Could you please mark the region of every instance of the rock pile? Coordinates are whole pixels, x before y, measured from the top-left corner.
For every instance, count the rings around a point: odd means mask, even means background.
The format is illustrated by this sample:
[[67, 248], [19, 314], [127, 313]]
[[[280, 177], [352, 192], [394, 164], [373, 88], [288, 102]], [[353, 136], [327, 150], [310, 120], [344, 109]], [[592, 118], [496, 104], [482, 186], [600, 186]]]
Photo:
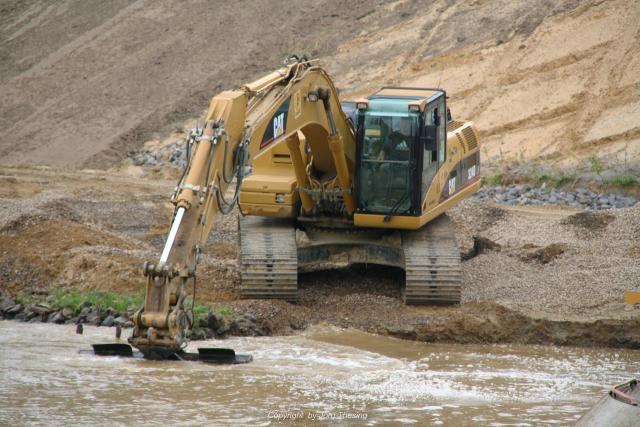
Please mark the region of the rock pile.
[[191, 339], [194, 340], [218, 338], [224, 338], [230, 336], [266, 336], [271, 334], [271, 329], [268, 323], [258, 321], [255, 316], [248, 314], [236, 314], [228, 316], [224, 316], [210, 312], [200, 320], [198, 326], [192, 333]]
[[[12, 298], [7, 297], [0, 299], [0, 320], [9, 319], [32, 323], [81, 324], [106, 327], [119, 326], [126, 328], [133, 328], [132, 316], [134, 311], [122, 312], [113, 309], [99, 310], [88, 302], [82, 303], [80, 312], [75, 312], [70, 306], [62, 309], [51, 307], [47, 302], [40, 302], [28, 304], [23, 304]], [[271, 329], [268, 323], [258, 321], [255, 316], [248, 314], [236, 313], [226, 316], [210, 312], [199, 320], [191, 335], [191, 340], [201, 340], [215, 338], [224, 338], [230, 336], [261, 336], [270, 335]]]
[[167, 144], [154, 151], [145, 150], [133, 151], [129, 152], [128, 156], [136, 166], [161, 166], [172, 165], [182, 169], [182, 168], [186, 167], [186, 143], [184, 139], [178, 139], [176, 142]]
[[55, 308], [44, 302], [40, 302], [29, 304], [22, 304], [12, 298], [3, 298], [0, 302], [0, 319], [12, 319], [20, 321], [33, 323], [44, 322], [59, 324], [87, 324], [97, 326], [104, 326], [109, 327], [118, 325], [126, 328], [134, 326], [131, 320], [132, 312], [126, 312], [122, 313], [113, 309], [99, 310], [88, 302], [83, 303], [79, 313], [74, 311], [71, 307]]
[[579, 188], [574, 191], [560, 191], [554, 188], [546, 188], [545, 185], [535, 188], [527, 184], [515, 184], [507, 186], [484, 187], [471, 198], [483, 201], [492, 201], [499, 204], [514, 205], [567, 205], [586, 210], [595, 210], [630, 207], [635, 205], [638, 201], [633, 197], [626, 196], [620, 193], [599, 194], [584, 188]]

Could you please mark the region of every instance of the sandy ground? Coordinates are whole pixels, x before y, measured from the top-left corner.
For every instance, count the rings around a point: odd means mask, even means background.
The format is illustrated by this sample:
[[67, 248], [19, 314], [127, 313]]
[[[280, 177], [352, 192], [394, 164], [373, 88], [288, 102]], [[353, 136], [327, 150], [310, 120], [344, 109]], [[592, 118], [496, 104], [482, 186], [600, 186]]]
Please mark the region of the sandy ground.
[[[640, 347], [639, 310], [626, 311], [622, 302], [622, 291], [639, 285], [640, 269], [640, 207], [586, 214], [558, 207], [506, 209], [469, 200], [449, 212], [455, 223], [464, 263], [463, 305], [450, 307], [406, 307], [401, 300], [403, 270], [362, 266], [299, 275], [300, 299], [298, 305], [279, 301], [239, 300], [238, 284], [237, 213], [221, 217], [208, 242], [198, 270], [198, 302], [232, 307], [239, 313], [250, 313], [269, 333], [286, 333], [318, 323], [327, 323], [413, 339], [464, 342], [523, 342]], [[2, 187], [0, 210], [0, 288], [6, 294], [59, 288], [95, 289], [125, 293], [142, 293], [145, 284], [140, 270], [144, 261], [158, 258], [172, 211], [167, 201], [173, 185], [173, 180], [99, 172], [64, 172], [47, 168], [4, 168], [0, 168]]]

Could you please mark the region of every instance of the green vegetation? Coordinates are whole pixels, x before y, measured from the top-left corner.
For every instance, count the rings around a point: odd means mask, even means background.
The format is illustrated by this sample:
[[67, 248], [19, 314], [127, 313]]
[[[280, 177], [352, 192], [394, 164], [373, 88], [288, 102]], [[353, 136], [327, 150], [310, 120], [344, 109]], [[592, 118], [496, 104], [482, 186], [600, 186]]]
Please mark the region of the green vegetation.
[[573, 174], [570, 175], [562, 173], [560, 175], [556, 176], [544, 173], [533, 176], [532, 180], [535, 186], [539, 186], [545, 183], [550, 187], [557, 188], [576, 181], [576, 176]]
[[33, 303], [36, 299], [32, 294], [31, 292], [28, 292], [17, 295], [15, 299], [18, 304], [22, 304], [24, 306], [28, 305]]
[[110, 308], [122, 313], [132, 308], [136, 309], [142, 305], [143, 297], [139, 295], [134, 296], [117, 294], [108, 292], [102, 292], [91, 290], [85, 293], [75, 290], [69, 290], [57, 289], [54, 293], [51, 305], [55, 308], [71, 307], [76, 314], [80, 312], [83, 303], [87, 302], [100, 311], [106, 310]]
[[608, 180], [608, 184], [616, 186], [626, 187], [635, 186], [640, 186], [640, 180], [638, 177], [631, 175], [617, 175]]
[[[143, 295], [124, 295], [108, 292], [102, 292], [94, 290], [83, 292], [76, 290], [67, 290], [58, 288], [54, 291], [52, 295], [47, 298], [47, 303], [54, 309], [58, 310], [69, 306], [77, 316], [85, 303], [90, 303], [93, 309], [100, 311], [105, 311], [110, 308], [122, 314], [128, 311], [137, 310], [143, 303]], [[224, 305], [213, 308], [208, 304], [200, 304], [196, 303], [193, 309], [194, 313], [194, 324], [198, 326], [199, 320], [206, 317], [207, 313], [212, 312], [220, 316], [229, 317], [235, 315], [235, 311], [232, 306]], [[25, 292], [16, 296], [16, 302], [25, 306], [42, 301], [44, 297], [29, 292]], [[185, 309], [190, 309], [192, 305], [191, 297], [187, 297], [185, 304]]]
[[599, 176], [601, 177], [601, 173], [604, 171], [605, 167], [603, 161], [594, 154], [588, 159], [589, 164], [591, 172], [595, 173]]
[[[194, 321], [194, 325], [199, 325], [199, 321], [204, 318], [209, 311], [211, 311], [211, 306], [207, 304], [200, 304], [196, 303], [193, 307]], [[190, 296], [185, 299], [184, 305], [187, 310], [192, 307], [192, 300]]]
[[230, 306], [221, 306], [217, 308], [216, 308], [214, 312], [219, 315], [225, 317], [233, 316], [235, 314], [235, 310]]
[[503, 175], [501, 174], [498, 174], [494, 175], [484, 176], [484, 180], [488, 185], [493, 186], [498, 186], [503, 185]]

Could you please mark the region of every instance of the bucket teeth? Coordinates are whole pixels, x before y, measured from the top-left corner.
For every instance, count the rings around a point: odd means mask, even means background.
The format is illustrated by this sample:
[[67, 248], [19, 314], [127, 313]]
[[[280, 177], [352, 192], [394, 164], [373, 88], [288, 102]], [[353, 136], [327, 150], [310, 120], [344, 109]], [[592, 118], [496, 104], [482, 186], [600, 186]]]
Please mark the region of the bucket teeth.
[[427, 304], [455, 304], [460, 302], [461, 294], [462, 273], [460, 255], [450, 219], [446, 215], [442, 215], [419, 230], [403, 233], [403, 247], [405, 258], [405, 265], [406, 279], [403, 297], [406, 304], [418, 305]]

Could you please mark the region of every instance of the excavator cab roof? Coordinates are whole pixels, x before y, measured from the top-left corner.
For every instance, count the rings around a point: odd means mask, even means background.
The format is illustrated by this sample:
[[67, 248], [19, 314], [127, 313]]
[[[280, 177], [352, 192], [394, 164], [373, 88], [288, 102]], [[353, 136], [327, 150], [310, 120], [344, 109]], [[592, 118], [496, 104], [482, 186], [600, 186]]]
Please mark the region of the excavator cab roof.
[[441, 89], [433, 88], [401, 87], [384, 87], [366, 98], [366, 108], [370, 111], [400, 112], [413, 111], [423, 111], [427, 104], [441, 97], [446, 97], [445, 91]]
[[409, 100], [420, 101], [424, 100], [429, 101], [436, 98], [441, 95], [446, 95], [445, 91], [441, 89], [433, 88], [405, 87], [400, 87], [388, 86], [382, 88], [378, 91], [368, 97], [369, 100], [385, 98], [404, 99]]

